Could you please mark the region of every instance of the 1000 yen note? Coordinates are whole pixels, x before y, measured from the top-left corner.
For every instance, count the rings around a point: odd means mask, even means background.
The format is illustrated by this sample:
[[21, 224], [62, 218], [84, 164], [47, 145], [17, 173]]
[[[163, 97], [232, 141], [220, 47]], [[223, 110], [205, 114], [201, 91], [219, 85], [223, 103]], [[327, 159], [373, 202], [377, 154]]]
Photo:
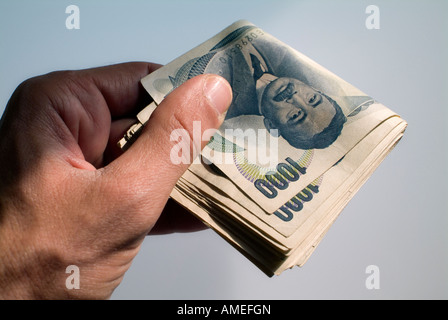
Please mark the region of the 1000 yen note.
[[[310, 217], [316, 218], [317, 210], [320, 206], [328, 201], [334, 190], [344, 183], [357, 177], [353, 174], [367, 157], [377, 148], [377, 144], [381, 144], [389, 139], [394, 139], [397, 134], [391, 130], [400, 125], [399, 130], [403, 130], [403, 120], [398, 117], [392, 117], [376, 128], [344, 157], [341, 161], [305, 188], [297, 191], [295, 196], [288, 200], [276, 211], [272, 214], [268, 214], [246, 196], [237, 186], [224, 176], [220, 176], [205, 166], [193, 164], [188, 170], [196, 177], [186, 173], [182, 178], [189, 181], [200, 193], [215, 202], [223, 203], [228, 208], [227, 212], [234, 212], [235, 219], [244, 220], [251, 224], [257, 229], [262, 230], [284, 244], [294, 247], [296, 242], [285, 241], [300, 229]], [[300, 235], [306, 235], [313, 227], [300, 231]], [[336, 176], [334, 172], [339, 172]]]
[[[246, 206], [248, 200], [234, 189], [231, 183], [225, 181], [211, 172], [199, 174], [204, 180], [190, 171], [201, 166], [192, 165], [175, 188], [180, 192], [173, 192], [172, 197], [191, 210], [196, 215], [251, 259], [263, 270], [269, 274], [279, 274], [286, 269], [296, 265], [303, 265], [338, 215], [344, 207], [402, 136], [407, 123], [398, 117], [392, 117], [376, 129], [347, 154], [339, 163], [331, 168], [309, 191], [315, 194], [300, 192], [297, 199], [285, 204], [286, 208], [277, 216], [253, 212]], [[220, 188], [214, 187], [217, 178], [226, 184]], [[223, 196], [230, 193], [230, 196]]]
[[234, 97], [223, 124], [202, 153], [203, 160], [214, 165], [255, 202], [268, 213], [273, 213], [296, 194], [328, 170], [343, 157], [372, 130], [388, 118], [396, 114], [379, 104], [366, 116], [366, 108], [375, 101], [371, 98], [311, 60], [249, 22], [238, 21], [211, 39], [142, 79], [142, 83], [157, 105], [173, 90], [187, 80], [199, 74], [212, 73], [220, 75], [227, 79], [232, 87]]

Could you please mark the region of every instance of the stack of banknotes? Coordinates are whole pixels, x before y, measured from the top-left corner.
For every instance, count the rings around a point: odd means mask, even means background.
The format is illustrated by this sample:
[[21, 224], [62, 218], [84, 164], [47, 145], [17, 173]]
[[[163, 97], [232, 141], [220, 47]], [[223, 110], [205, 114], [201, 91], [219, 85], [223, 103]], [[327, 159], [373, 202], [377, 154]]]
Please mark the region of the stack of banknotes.
[[[269, 276], [278, 275], [285, 270], [305, 263], [337, 217], [350, 200], [401, 138], [407, 125], [397, 114], [297, 51], [247, 21], [238, 21], [197, 47], [142, 79], [142, 84], [155, 101], [137, 115], [138, 123], [131, 127], [119, 144], [123, 149], [128, 146], [148, 120], [152, 112], [170, 92], [187, 80], [199, 74], [212, 73], [221, 75], [228, 80], [233, 90], [233, 100], [223, 124], [212, 137], [200, 156], [192, 164], [176, 185], [171, 197], [203, 221], [237, 249]], [[183, 161], [182, 155], [177, 158], [178, 150], [173, 153], [173, 161]]]

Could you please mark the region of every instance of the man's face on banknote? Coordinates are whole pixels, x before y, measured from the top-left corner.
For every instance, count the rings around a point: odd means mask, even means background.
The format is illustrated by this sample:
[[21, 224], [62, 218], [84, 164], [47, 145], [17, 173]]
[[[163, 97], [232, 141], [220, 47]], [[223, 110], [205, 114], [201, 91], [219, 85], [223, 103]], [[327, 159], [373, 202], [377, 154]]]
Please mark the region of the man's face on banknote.
[[320, 133], [330, 125], [336, 113], [335, 106], [327, 98], [327, 97], [306, 84], [296, 79], [283, 77], [276, 79], [267, 86], [263, 96], [263, 106], [262, 111], [265, 118], [265, 124], [268, 129], [278, 129], [281, 136], [283, 136], [290, 144], [294, 146], [294, 142], [299, 136], [302, 140], [307, 139], [312, 139], [315, 135]]

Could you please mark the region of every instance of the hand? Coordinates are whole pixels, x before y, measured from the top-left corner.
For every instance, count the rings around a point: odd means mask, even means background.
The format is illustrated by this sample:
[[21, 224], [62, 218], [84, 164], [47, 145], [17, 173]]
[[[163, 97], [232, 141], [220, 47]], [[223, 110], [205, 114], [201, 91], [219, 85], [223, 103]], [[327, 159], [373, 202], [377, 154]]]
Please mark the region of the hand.
[[[166, 204], [171, 191], [189, 164], [173, 164], [170, 159], [170, 151], [175, 142], [170, 141], [171, 131], [184, 128], [192, 136], [193, 121], [200, 121], [202, 131], [219, 127], [232, 98], [230, 86], [223, 78], [213, 75], [204, 75], [191, 79], [171, 93], [158, 107], [134, 144], [123, 154], [115, 144], [133, 123], [135, 114], [148, 103], [148, 96], [139, 84], [139, 80], [160, 66], [147, 63], [129, 63], [88, 70], [56, 72], [30, 79], [21, 84], [12, 95], [0, 124], [0, 298], [21, 298], [57, 299], [74, 298], [93, 299], [108, 298], [119, 284], [146, 236], [164, 211], [156, 228], [158, 232], [183, 231], [196, 228], [181, 209], [173, 203]], [[65, 271], [68, 265], [76, 265], [80, 271], [80, 289], [67, 290], [65, 281], [69, 275]], [[190, 154], [196, 154], [206, 143], [191, 145]], [[179, 221], [184, 224], [180, 227], [175, 223]]]

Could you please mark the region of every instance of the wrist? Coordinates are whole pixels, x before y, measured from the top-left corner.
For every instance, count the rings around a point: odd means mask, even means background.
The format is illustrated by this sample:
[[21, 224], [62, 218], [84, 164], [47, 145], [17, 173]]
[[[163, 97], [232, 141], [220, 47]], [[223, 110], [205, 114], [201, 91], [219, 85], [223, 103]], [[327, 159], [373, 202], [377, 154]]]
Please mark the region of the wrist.
[[[56, 254], [51, 254], [46, 250], [39, 249], [39, 243], [43, 242], [41, 238], [35, 237], [33, 232], [34, 226], [33, 222], [24, 223], [19, 221], [25, 218], [32, 220], [30, 216], [25, 217], [23, 213], [25, 211], [18, 212], [6, 209], [7, 205], [0, 201], [0, 215], [3, 219], [0, 222], [0, 299], [50, 299], [55, 296], [56, 292], [64, 290], [65, 288], [63, 280], [64, 276], [64, 270], [58, 273], [58, 269], [62, 269], [61, 263]], [[60, 286], [62, 290], [55, 290], [55, 286]]]

